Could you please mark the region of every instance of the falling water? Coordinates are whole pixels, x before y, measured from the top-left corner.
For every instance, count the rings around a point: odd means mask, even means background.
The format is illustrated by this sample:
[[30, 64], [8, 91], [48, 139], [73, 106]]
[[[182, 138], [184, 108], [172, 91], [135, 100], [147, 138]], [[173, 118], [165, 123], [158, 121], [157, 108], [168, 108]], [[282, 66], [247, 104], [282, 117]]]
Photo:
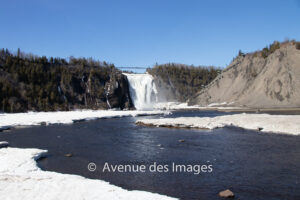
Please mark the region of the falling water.
[[127, 77], [129, 84], [129, 89], [130, 95], [134, 105], [137, 110], [150, 110], [152, 109], [154, 104], [157, 103], [158, 99], [157, 94], [157, 89], [152, 76], [149, 74], [125, 74]]

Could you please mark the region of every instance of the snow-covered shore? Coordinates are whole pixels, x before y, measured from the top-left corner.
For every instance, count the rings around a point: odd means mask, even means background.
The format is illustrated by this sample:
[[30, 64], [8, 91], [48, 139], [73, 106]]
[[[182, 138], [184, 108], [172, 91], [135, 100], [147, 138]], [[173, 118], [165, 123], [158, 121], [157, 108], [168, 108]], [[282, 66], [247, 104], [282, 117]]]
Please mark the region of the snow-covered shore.
[[201, 106], [197, 105], [189, 106], [188, 103], [172, 102], [162, 102], [154, 104], [153, 108], [156, 110], [234, 110], [241, 109], [245, 109], [247, 108], [237, 107], [230, 107], [231, 103], [227, 104], [226, 102], [222, 103], [214, 103], [207, 106]]
[[198, 109], [201, 107], [197, 106], [188, 106], [187, 103], [171, 102], [160, 102], [162, 103], [158, 103], [154, 104], [153, 108], [157, 110], [185, 110]]
[[[7, 199], [11, 200], [18, 199], [38, 200], [57, 199], [68, 199], [72, 200], [91, 199], [125, 199], [147, 199], [151, 200], [155, 199], [160, 200], [174, 198], [148, 192], [140, 191], [129, 191], [100, 180], [94, 180], [75, 175], [62, 174], [54, 172], [43, 171], [37, 167], [35, 160], [48, 151], [36, 149], [2, 148], [7, 146], [8, 142], [0, 142], [2, 146], [0, 148], [0, 196], [3, 200]], [[0, 114], [0, 129], [19, 126], [27, 126], [45, 124], [57, 124], [55, 123], [67, 124], [82, 120], [89, 120], [101, 118], [106, 118], [149, 115], [165, 115], [171, 113], [166, 111], [123, 111], [101, 110], [78, 110], [76, 111], [50, 112], [34, 112], [7, 114], [9, 113]], [[87, 168], [83, 170], [89, 170]]]
[[124, 117], [129, 116], [154, 115], [170, 114], [169, 112], [163, 111], [139, 111], [135, 110], [129, 111], [124, 111], [102, 110], [79, 110], [75, 111], [71, 111], [49, 112], [38, 112], [18, 113], [14, 113], [10, 114], [8, 113], [0, 114], [0, 129], [3, 129], [7, 127], [22, 126], [27, 126], [45, 124], [55, 124], [59, 123], [64, 124], [69, 124], [75, 122], [73, 121], [88, 120], [103, 118]]
[[35, 160], [47, 151], [36, 149], [2, 148], [0, 148], [0, 194], [1, 200], [16, 200], [20, 199], [29, 200], [45, 200], [56, 199], [73, 200], [92, 199], [111, 200], [118, 199], [131, 200], [135, 199], [138, 200], [142, 199], [155, 200], [172, 199], [174, 198], [148, 192], [140, 191], [129, 191], [100, 180], [94, 180], [75, 175], [59, 174], [61, 173], [43, 171], [37, 167]]
[[235, 126], [247, 129], [255, 130], [259, 130], [265, 132], [283, 133], [285, 134], [300, 135], [300, 115], [280, 115], [258, 114], [238, 114], [221, 116], [213, 117], [186, 117], [172, 118], [150, 119], [145, 119], [136, 121], [137, 124], [147, 125], [161, 127], [170, 127], [191, 128], [195, 128], [212, 129], [219, 128], [227, 126]]

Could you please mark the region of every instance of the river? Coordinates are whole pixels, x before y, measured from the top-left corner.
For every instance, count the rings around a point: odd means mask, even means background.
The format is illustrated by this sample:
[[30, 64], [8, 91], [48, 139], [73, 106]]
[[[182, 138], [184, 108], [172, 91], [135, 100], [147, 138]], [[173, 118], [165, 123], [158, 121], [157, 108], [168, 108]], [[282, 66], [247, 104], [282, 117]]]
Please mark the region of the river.
[[[0, 141], [8, 141], [11, 147], [48, 149], [47, 157], [39, 160], [38, 165], [44, 170], [80, 175], [92, 179], [100, 179], [129, 190], [142, 190], [166, 195], [183, 199], [219, 199], [218, 192], [227, 189], [232, 190], [238, 199], [261, 199], [265, 200], [272, 199], [300, 199], [300, 136], [294, 136], [246, 130], [234, 127], [230, 127], [213, 130], [181, 129], [158, 128], [138, 126], [134, 123], [137, 119], [163, 117], [161, 116], [146, 116], [142, 117], [130, 117], [94, 120], [95, 121], [85, 121], [67, 125], [36, 126], [28, 128], [18, 129], [0, 133]], [[102, 172], [103, 164], [122, 165], [131, 164], [148, 166], [154, 163], [170, 166], [174, 163], [185, 165], [211, 165], [214, 170], [210, 173], [202, 172], [198, 174], [187, 172], [139, 172], [135, 173], [131, 172], [123, 173]], [[214, 116], [228, 114], [214, 111], [186, 111], [184, 112], [175, 112], [169, 117], [190, 116]], [[92, 162], [98, 166], [95, 172], [88, 171], [87, 165]], [[73, 154], [66, 158], [65, 154]]]

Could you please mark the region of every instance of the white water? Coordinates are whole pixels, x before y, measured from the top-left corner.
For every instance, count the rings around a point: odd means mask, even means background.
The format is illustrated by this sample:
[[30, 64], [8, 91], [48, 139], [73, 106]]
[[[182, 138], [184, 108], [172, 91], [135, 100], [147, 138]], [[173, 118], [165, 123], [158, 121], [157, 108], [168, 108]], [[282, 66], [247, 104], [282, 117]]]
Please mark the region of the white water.
[[137, 110], [151, 110], [153, 109], [153, 105], [158, 102], [158, 95], [157, 89], [152, 76], [149, 74], [125, 74], [127, 77], [129, 84], [129, 89], [130, 95], [134, 105]]

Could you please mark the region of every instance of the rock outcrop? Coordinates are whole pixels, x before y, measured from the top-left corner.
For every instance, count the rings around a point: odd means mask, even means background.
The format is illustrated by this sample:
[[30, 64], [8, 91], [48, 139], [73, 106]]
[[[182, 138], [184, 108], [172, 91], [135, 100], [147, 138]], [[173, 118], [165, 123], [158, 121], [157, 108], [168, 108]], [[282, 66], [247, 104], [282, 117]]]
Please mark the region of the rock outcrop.
[[129, 93], [128, 81], [126, 76], [112, 64], [104, 62], [96, 61], [90, 58], [76, 58], [72, 57], [67, 61], [61, 58], [47, 58], [44, 56], [40, 57], [22, 53], [22, 55], [10, 53], [7, 49], [0, 49], [0, 112], [15, 112], [38, 111], [56, 111], [80, 109], [108, 109], [112, 108], [121, 109], [130, 109], [134, 108]]
[[158, 90], [158, 94], [159, 102], [168, 102], [172, 101], [185, 102], [196, 93], [199, 89], [213, 80], [218, 74], [221, 70], [217, 68], [212, 66], [208, 67], [204, 66], [198, 66], [188, 65], [173, 63], [167, 63], [169, 64], [156, 65], [152, 68], [148, 68], [146, 71], [154, 77], [154, 80]]
[[206, 87], [189, 100], [189, 105], [196, 105], [206, 106], [213, 103], [221, 103], [225, 102], [231, 106], [238, 106], [256, 108], [285, 108], [300, 107], [300, 50], [296, 47], [298, 43], [292, 42], [288, 42], [284, 43], [281, 43], [278, 48], [266, 55], [264, 51], [240, 55], [220, 74]]
[[129, 94], [129, 86], [128, 81], [126, 76], [120, 73], [114, 73], [110, 78], [109, 82], [106, 83], [105, 88], [106, 93], [107, 105], [111, 108], [130, 109], [134, 109], [134, 106], [131, 98]]
[[158, 89], [158, 102], [172, 102], [181, 100], [179, 98], [180, 94], [179, 93], [176, 89], [175, 87], [169, 79], [168, 82], [164, 81], [160, 76], [153, 75], [155, 84]]
[[110, 109], [114, 108], [127, 109], [132, 109], [134, 108], [133, 104], [129, 95], [129, 89], [127, 77], [117, 70], [113, 70], [109, 75], [108, 80], [102, 80], [95, 76], [91, 74], [87, 76], [86, 75], [75, 77], [77, 76], [73, 76], [70, 84], [66, 84], [61, 81], [59, 86], [62, 99], [62, 101], [66, 101], [68, 102], [72, 101], [72, 105], [70, 109], [86, 108], [95, 109]]

